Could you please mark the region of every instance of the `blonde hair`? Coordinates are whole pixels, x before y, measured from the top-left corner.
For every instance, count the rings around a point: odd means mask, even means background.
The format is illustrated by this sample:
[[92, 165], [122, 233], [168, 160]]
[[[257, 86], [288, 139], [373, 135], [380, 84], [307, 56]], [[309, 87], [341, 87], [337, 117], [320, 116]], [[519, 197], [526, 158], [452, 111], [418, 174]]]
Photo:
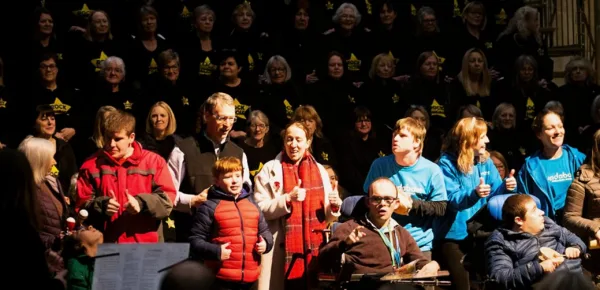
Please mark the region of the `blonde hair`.
[[470, 118], [463, 118], [456, 123], [448, 134], [442, 146], [442, 151], [445, 152], [457, 154], [457, 164], [460, 171], [465, 174], [471, 173], [474, 165], [474, 155], [473, 148], [479, 141], [481, 135], [487, 132], [487, 125], [483, 119], [474, 117]]
[[417, 150], [418, 153], [422, 153], [423, 148], [424, 144], [424, 140], [426, 135], [426, 129], [420, 122], [415, 119], [411, 117], [407, 117], [401, 119], [396, 122], [395, 127], [393, 134], [395, 135], [399, 133], [402, 129], [405, 129], [413, 136], [414, 140], [419, 142], [419, 147]]
[[202, 113], [207, 114], [212, 114], [213, 111], [215, 107], [220, 106], [235, 106], [234, 103], [233, 98], [229, 95], [225, 93], [219, 92], [213, 94], [205, 101], [201, 107], [202, 108], [204, 112]]
[[302, 122], [305, 120], [314, 120], [316, 124], [316, 128], [314, 133], [317, 137], [322, 138], [323, 136], [322, 132], [323, 124], [321, 119], [319, 115], [314, 107], [310, 105], [301, 105], [295, 110], [293, 115], [291, 119], [293, 123], [294, 122]]
[[[522, 6], [516, 11], [514, 15], [510, 20], [505, 30], [498, 36], [497, 40], [500, 40], [502, 37], [516, 33], [522, 38], [525, 38], [531, 35], [531, 31], [528, 30], [527, 25], [527, 21], [533, 17], [538, 17], [539, 22], [539, 13], [537, 9], [530, 6]], [[533, 35], [536, 41], [540, 45], [542, 45], [542, 41], [541, 34], [538, 29]]]
[[30, 135], [25, 138], [19, 145], [18, 150], [25, 154], [32, 168], [34, 180], [36, 185], [41, 185], [45, 180], [49, 172], [53, 157], [56, 151], [56, 146], [51, 142], [45, 139], [34, 137]]
[[501, 124], [500, 118], [501, 114], [505, 111], [509, 109], [513, 111], [514, 117], [514, 119], [512, 125], [513, 128], [516, 127], [516, 120], [517, 118], [515, 106], [510, 103], [506, 103], [506, 102], [500, 104], [496, 107], [492, 118], [492, 122], [495, 129], [500, 127], [500, 122]]
[[[467, 94], [467, 96], [474, 96], [478, 95], [482, 97], [490, 96], [491, 84], [491, 77], [489, 73], [488, 66], [488, 62], [486, 57], [484, 53], [481, 49], [477, 48], [471, 48], [464, 54], [462, 62], [462, 68], [458, 76], [459, 81], [462, 83], [463, 87]], [[472, 53], [479, 53], [483, 59], [484, 65], [482, 72], [481, 78], [479, 78], [479, 82], [478, 91], [473, 91], [471, 87], [472, 82], [469, 76], [469, 60]]]
[[166, 111], [167, 113], [168, 122], [166, 130], [165, 135], [166, 136], [172, 135], [176, 131], [177, 125], [175, 116], [170, 106], [166, 103], [162, 101], [159, 101], [152, 106], [149, 111], [146, 121], [146, 133], [151, 134], [153, 133], [152, 112], [155, 107], [160, 107]]
[[467, 22], [466, 21], [467, 14], [476, 9], [478, 9], [482, 12], [483, 20], [483, 21], [480, 28], [483, 32], [487, 26], [487, 16], [485, 7], [482, 2], [476, 1], [472, 1], [468, 3], [467, 3], [464, 8], [462, 12], [463, 19], [463, 23]]
[[392, 75], [394, 75], [395, 71], [395, 60], [388, 54], [382, 53], [374, 57], [369, 71], [368, 75], [370, 79], [374, 79], [377, 75], [377, 68], [381, 62], [382, 62], [386, 61], [391, 63], [392, 67]]
[[118, 110], [112, 106], [103, 106], [99, 108], [96, 114], [94, 125], [94, 130], [92, 140], [95, 144], [97, 148], [104, 148], [104, 133], [103, 135], [105, 125], [104, 124], [106, 120], [105, 114], [115, 112]]

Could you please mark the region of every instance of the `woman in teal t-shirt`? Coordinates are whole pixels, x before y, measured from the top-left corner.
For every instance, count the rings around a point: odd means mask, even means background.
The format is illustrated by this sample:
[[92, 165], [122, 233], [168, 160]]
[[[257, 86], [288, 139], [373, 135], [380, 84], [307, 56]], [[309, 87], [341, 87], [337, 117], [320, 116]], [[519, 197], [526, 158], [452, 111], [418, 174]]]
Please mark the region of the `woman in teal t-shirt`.
[[573, 180], [575, 173], [582, 164], [585, 159], [585, 155], [574, 148], [563, 144], [564, 140], [565, 130], [563, 124], [563, 117], [557, 113], [548, 109], [544, 109], [538, 114], [533, 123], [532, 128], [537, 138], [541, 141], [543, 148], [527, 158], [518, 175], [518, 192], [537, 196], [541, 203], [540, 209], [544, 211], [548, 217], [552, 218], [556, 222], [560, 224], [562, 221], [563, 210], [568, 189]]

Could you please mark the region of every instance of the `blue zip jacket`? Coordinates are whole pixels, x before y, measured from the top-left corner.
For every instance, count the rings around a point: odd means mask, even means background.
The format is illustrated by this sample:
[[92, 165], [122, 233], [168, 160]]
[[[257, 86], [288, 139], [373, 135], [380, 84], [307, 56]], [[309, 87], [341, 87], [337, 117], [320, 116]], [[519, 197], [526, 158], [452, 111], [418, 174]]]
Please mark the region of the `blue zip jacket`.
[[[541, 203], [540, 209], [544, 211], [548, 217], [554, 220], [562, 217], [557, 217], [557, 211], [564, 208], [567, 192], [555, 192], [548, 182], [548, 178], [542, 165], [539, 160], [544, 159], [542, 151], [538, 151], [526, 159], [525, 163], [519, 172], [517, 178], [518, 188], [518, 192], [533, 195], [539, 199]], [[567, 145], [562, 145], [563, 152], [568, 160], [569, 167], [569, 173], [573, 179], [576, 172], [585, 160], [585, 155], [574, 148]], [[553, 195], [557, 198], [552, 198]]]
[[[510, 192], [506, 190], [505, 185], [490, 157], [484, 163], [476, 163], [473, 167], [472, 172], [467, 174], [462, 173], [458, 168], [457, 161], [457, 156], [451, 153], [444, 152], [438, 162], [443, 174], [448, 198], [448, 207], [446, 211], [444, 230], [446, 239], [457, 240], [463, 240], [468, 236], [467, 227], [467, 222], [481, 209], [486, 206], [488, 200], [491, 196]], [[480, 184], [480, 177], [484, 178], [485, 184], [491, 185], [491, 192], [489, 196], [481, 199], [476, 193], [475, 188]]]

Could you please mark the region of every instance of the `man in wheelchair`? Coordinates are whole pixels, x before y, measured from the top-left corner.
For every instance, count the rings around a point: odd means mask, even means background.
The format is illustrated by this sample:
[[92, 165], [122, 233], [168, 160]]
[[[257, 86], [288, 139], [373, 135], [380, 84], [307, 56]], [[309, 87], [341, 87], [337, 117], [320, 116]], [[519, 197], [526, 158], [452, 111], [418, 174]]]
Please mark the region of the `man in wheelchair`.
[[539, 209], [531, 196], [524, 194], [516, 194], [507, 198], [502, 207], [502, 213], [503, 227], [494, 231], [485, 244], [485, 249], [488, 272], [492, 279], [496, 282], [500, 289], [530, 289], [546, 275], [558, 270], [564, 270], [578, 273], [582, 272], [580, 255], [586, 253], [586, 246], [580, 238], [566, 229], [558, 225], [548, 217], [544, 217], [544, 212]]
[[396, 269], [411, 262], [416, 261], [416, 268], [420, 274], [437, 274], [439, 267], [438, 263], [425, 257], [408, 231], [391, 218], [393, 213], [400, 205], [398, 198], [398, 191], [393, 182], [385, 177], [375, 179], [369, 188], [368, 197], [364, 198], [368, 211], [364, 214], [358, 215], [338, 226], [332, 234], [331, 240], [321, 248], [319, 255], [320, 266], [325, 269], [339, 269], [338, 281], [349, 281], [353, 274], [385, 275], [391, 273]]

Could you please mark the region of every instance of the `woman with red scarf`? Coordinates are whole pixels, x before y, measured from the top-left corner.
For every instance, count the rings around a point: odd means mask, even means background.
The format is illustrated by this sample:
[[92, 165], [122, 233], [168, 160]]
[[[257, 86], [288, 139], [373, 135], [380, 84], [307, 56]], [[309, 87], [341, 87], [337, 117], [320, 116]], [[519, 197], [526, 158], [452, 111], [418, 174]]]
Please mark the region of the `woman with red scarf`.
[[295, 122], [288, 125], [283, 134], [284, 150], [273, 160], [266, 163], [255, 179], [255, 191], [254, 196], [266, 219], [273, 234], [274, 246], [273, 251], [262, 256], [262, 268], [258, 286], [258, 290], [277, 289], [307, 289], [316, 288], [317, 260], [319, 248], [324, 242], [322, 234], [318, 231], [327, 227], [327, 223], [335, 220], [339, 213], [341, 202], [338, 192], [332, 190], [328, 174], [324, 167], [316, 161], [309, 151], [312, 135], [302, 123]]

